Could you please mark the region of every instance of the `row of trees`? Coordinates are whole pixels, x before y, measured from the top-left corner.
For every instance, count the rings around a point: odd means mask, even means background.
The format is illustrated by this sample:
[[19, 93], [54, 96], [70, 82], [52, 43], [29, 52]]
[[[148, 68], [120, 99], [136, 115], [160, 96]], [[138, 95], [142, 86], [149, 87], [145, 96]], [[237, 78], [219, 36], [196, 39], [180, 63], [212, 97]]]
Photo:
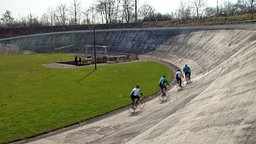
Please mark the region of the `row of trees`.
[[54, 9], [50, 9], [40, 17], [30, 14], [26, 17], [22, 17], [19, 21], [12, 17], [11, 11], [6, 10], [6, 12], [2, 15], [0, 25], [2, 27], [20, 27], [43, 26], [57, 26], [70, 25], [91, 24], [95, 24], [130, 23], [139, 21], [174, 20], [194, 19], [198, 19], [206, 17], [212, 17], [218, 15], [233, 15], [243, 13], [251, 13], [255, 12], [256, 8], [256, 4], [255, 0], [239, 0], [234, 4], [227, 0], [223, 4], [219, 4], [219, 0], [216, 0], [216, 7], [207, 7], [206, 2], [208, 0], [180, 0], [180, 4], [176, 11], [166, 14], [162, 14], [157, 12], [151, 5], [147, 4], [143, 4], [137, 10], [137, 0], [97, 0], [96, 4], [91, 5], [87, 8], [82, 8], [79, 0], [73, 0], [72, 4], [69, 7], [65, 4], [61, 4]]

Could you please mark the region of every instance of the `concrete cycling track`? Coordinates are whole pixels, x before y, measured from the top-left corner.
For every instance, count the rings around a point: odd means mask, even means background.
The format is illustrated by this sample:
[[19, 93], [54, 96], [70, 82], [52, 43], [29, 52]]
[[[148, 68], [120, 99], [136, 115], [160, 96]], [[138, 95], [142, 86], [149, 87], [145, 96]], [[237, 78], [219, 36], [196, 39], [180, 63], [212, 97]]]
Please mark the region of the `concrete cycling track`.
[[184, 86], [184, 90], [177, 92], [175, 87], [170, 88], [171, 99], [163, 103], [156, 97], [146, 102], [146, 105], [143, 111], [131, 115], [126, 108], [100, 118], [76, 125], [72, 127], [27, 140], [21, 141], [18, 143], [43, 144], [79, 144], [92, 143], [117, 144], [124, 143], [128, 144], [145, 143], [145, 144], [152, 143], [191, 144], [256, 144], [256, 99], [255, 95], [256, 91], [256, 30], [213, 30], [193, 32], [179, 35], [172, 37], [153, 51], [140, 56], [140, 60], [155, 60], [174, 64], [180, 68], [187, 64], [192, 67], [192, 79], [193, 83]]

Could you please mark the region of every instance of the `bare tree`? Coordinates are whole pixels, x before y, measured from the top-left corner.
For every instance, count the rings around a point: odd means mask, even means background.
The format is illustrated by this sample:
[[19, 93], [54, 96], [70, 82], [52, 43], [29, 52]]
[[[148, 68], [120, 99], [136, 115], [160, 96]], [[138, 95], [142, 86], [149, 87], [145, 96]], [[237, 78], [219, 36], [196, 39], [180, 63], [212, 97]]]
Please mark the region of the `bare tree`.
[[96, 22], [97, 15], [96, 8], [94, 6], [90, 6], [88, 9], [87, 7], [83, 13], [85, 17], [84, 19], [84, 23], [87, 24], [95, 24]]
[[182, 19], [182, 20], [191, 18], [191, 6], [189, 5], [189, 1], [181, 0], [180, 1], [180, 6], [178, 10], [178, 18]]
[[205, 15], [207, 17], [214, 17], [216, 14], [216, 9], [214, 8], [208, 7], [204, 9]]
[[27, 25], [31, 27], [34, 26], [36, 26], [40, 25], [39, 21], [37, 16], [34, 16], [30, 13], [27, 17]]
[[193, 2], [192, 2], [196, 12], [196, 17], [199, 18], [200, 17], [200, 13], [202, 9], [202, 6], [203, 8], [206, 4], [206, 0], [193, 0]]
[[111, 22], [112, 24], [114, 20], [116, 23], [116, 5], [115, 5], [117, 1], [118, 0], [107, 0], [107, 11], [110, 24]]
[[219, 0], [216, 0], [217, 4], [216, 2], [217, 15], [219, 14]]
[[224, 1], [224, 7], [223, 12], [224, 10], [225, 15], [232, 15], [233, 13], [233, 4], [229, 1]]
[[122, 3], [123, 9], [123, 16], [127, 24], [128, 23], [130, 22], [132, 17], [132, 13], [134, 6], [133, 0], [122, 0], [123, 4]]
[[107, 24], [112, 23], [113, 20], [116, 20], [116, 2], [119, 2], [116, 0], [98, 0], [97, 9], [102, 16], [102, 21], [104, 18]]
[[52, 26], [56, 25], [57, 20], [56, 17], [56, 11], [51, 8], [48, 8], [47, 12], [49, 20], [50, 20], [50, 25]]
[[50, 26], [49, 17], [50, 16], [46, 13], [44, 13], [41, 17], [40, 21], [42, 25], [46, 26]]
[[1, 22], [2, 20], [4, 24], [10, 28], [12, 23], [13, 23], [14, 19], [11, 15], [11, 11], [7, 10], [6, 11], [4, 14], [2, 14]]
[[109, 23], [108, 20], [107, 8], [107, 4], [106, 1], [102, 0], [98, 0], [98, 4], [96, 5], [96, 9], [101, 16], [101, 20], [103, 24], [105, 19], [106, 23]]
[[248, 12], [250, 12], [253, 16], [253, 13], [255, 9], [256, 1], [254, 0], [245, 0], [246, 7], [248, 8]]
[[79, 24], [80, 19], [81, 15], [81, 3], [77, 0], [73, 0], [73, 3], [70, 9], [71, 18], [70, 20], [70, 24], [75, 25]]
[[85, 11], [83, 13], [85, 17], [84, 21], [83, 19], [84, 22], [82, 23], [89, 24], [91, 23], [90, 16], [90, 9], [88, 8], [89, 9], [85, 9]]
[[138, 11], [137, 8], [137, 0], [135, 0], [135, 22], [137, 22], [138, 15], [137, 12]]
[[139, 12], [140, 18], [145, 18], [143, 19], [148, 18], [149, 20], [154, 16], [155, 10], [151, 5], [147, 4], [143, 4], [139, 9]]
[[12, 36], [12, 33], [11, 26], [14, 20], [14, 19], [11, 15], [11, 11], [7, 10], [6, 11], [3, 15], [2, 13], [3, 18], [2, 16], [1, 21], [3, 21], [3, 22], [7, 27], [8, 25], [9, 31], [10, 36]]
[[223, 15], [221, 16], [229, 15], [233, 15], [231, 14], [235, 13], [236, 9], [235, 11], [235, 7], [238, 7], [234, 5], [233, 5], [231, 1], [229, 0], [223, 0], [221, 4], [219, 0], [217, 0], [216, 7], [216, 15]]
[[57, 19], [59, 24], [62, 25], [66, 25], [67, 23], [67, 17], [66, 13], [68, 10], [67, 6], [65, 4], [61, 4], [57, 7], [56, 11]]
[[122, 21], [122, 18], [121, 20], [122, 16], [122, 11], [121, 0], [115, 0], [114, 16], [114, 21], [118, 23]]

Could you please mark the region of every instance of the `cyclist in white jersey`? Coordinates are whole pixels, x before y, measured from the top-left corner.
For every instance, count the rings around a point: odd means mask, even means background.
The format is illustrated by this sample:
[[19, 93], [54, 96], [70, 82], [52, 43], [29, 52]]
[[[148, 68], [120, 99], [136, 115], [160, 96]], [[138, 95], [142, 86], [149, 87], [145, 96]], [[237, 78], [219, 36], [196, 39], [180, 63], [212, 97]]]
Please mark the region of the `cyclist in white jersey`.
[[182, 84], [181, 86], [182, 82], [182, 77], [183, 77], [182, 73], [180, 69], [179, 68], [176, 72], [175, 76], [176, 78], [176, 80], [180, 87], [182, 87]]
[[133, 88], [130, 94], [132, 101], [134, 107], [135, 102], [134, 104], [135, 98], [136, 100], [136, 104], [138, 104], [138, 102], [140, 99], [139, 92], [142, 96], [142, 92], [141, 92], [139, 84], [137, 84], [135, 88]]

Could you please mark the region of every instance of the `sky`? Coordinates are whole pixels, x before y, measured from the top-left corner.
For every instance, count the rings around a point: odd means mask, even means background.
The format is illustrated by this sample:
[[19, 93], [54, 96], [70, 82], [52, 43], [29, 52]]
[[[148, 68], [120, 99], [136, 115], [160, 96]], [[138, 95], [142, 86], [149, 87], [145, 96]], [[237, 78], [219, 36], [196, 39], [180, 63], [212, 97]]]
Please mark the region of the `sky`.
[[[73, 0], [0, 0], [0, 18], [4, 14], [6, 10], [10, 10], [12, 15], [15, 19], [23, 17], [27, 17], [30, 13], [34, 16], [40, 17], [50, 9], [48, 8], [55, 9], [61, 4], [66, 4], [68, 8], [71, 4], [72, 4]], [[180, 0], [137, 0], [138, 2], [138, 7], [143, 4], [148, 4], [152, 6], [156, 11], [161, 13], [164, 14], [176, 11], [179, 7], [180, 3]], [[81, 7], [83, 8], [87, 8], [93, 4], [94, 3], [96, 3], [96, 0], [79, 0], [81, 3]], [[217, 1], [217, 0], [211, 0], [207, 0], [207, 6], [216, 7]], [[238, 0], [227, 0], [234, 3]], [[218, 0], [219, 2], [220, 3], [221, 3], [226, 0]]]

